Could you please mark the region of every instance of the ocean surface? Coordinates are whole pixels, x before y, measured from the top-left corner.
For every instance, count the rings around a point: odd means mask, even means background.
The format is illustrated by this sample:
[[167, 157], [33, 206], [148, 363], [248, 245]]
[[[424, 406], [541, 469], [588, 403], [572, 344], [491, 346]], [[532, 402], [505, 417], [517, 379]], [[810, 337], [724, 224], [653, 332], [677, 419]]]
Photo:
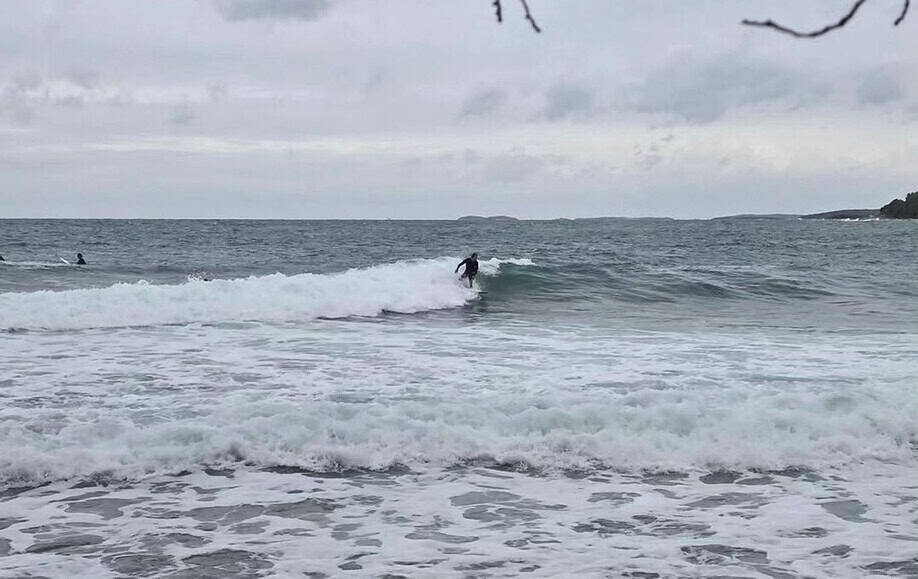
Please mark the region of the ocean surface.
[[[696, 221], [607, 219], [509, 222], [429, 221], [235, 221], [0, 220], [0, 393], [0, 577], [233, 578], [725, 577], [766, 579], [918, 576], [918, 223], [899, 221], [808, 221], [789, 218]], [[452, 271], [472, 250], [481, 254], [481, 275], [469, 290]], [[87, 266], [67, 265], [79, 251]]]

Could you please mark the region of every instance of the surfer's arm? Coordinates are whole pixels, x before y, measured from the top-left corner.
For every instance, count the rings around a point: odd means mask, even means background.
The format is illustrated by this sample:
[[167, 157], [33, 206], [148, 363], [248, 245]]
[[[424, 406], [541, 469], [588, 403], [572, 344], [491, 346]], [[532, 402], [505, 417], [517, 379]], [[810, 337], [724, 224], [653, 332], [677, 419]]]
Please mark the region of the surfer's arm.
[[454, 271], [454, 273], [457, 273], [459, 268], [466, 264], [469, 260], [468, 259], [464, 259], [463, 261], [459, 263]]

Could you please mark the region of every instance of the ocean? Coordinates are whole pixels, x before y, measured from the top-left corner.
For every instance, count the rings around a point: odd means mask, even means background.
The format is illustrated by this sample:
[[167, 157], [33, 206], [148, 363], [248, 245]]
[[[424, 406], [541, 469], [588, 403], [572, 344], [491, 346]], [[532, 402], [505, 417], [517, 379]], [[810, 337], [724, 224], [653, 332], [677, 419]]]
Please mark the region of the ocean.
[[[0, 577], [283, 577], [464, 578], [492, 577], [759, 578], [918, 577], [918, 223], [903, 221], [824, 221], [789, 218], [737, 218], [713, 220], [619, 219], [532, 221], [394, 221], [0, 220], [0, 393]], [[480, 254], [481, 272], [472, 289], [461, 285], [453, 268], [473, 250]], [[88, 265], [67, 265], [78, 251]]]

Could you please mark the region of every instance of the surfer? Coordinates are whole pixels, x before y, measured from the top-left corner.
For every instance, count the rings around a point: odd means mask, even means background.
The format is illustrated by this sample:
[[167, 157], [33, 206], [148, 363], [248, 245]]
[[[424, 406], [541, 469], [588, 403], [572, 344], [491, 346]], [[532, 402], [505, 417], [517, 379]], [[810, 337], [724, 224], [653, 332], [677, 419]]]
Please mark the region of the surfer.
[[463, 260], [456, 268], [454, 273], [459, 271], [457, 270], [464, 265], [465, 267], [461, 278], [469, 280], [469, 287], [471, 288], [474, 279], [478, 271], [477, 253], [472, 253], [471, 256]]
[[83, 257], [82, 253], [77, 253], [77, 260], [76, 264], [79, 265], [86, 265], [86, 263]]
[[2, 255], [0, 255], [0, 261], [5, 261]]

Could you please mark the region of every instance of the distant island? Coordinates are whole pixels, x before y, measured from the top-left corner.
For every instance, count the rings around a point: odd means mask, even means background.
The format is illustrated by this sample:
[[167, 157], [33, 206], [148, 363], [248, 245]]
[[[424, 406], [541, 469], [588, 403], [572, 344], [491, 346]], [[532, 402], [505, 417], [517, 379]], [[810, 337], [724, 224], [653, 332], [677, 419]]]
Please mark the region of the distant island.
[[881, 215], [886, 218], [899, 219], [918, 219], [918, 191], [907, 194], [906, 200], [899, 199], [895, 199], [880, 209]]
[[487, 216], [489, 217], [471, 215], [469, 216], [465, 216], [458, 218], [458, 221], [474, 221], [478, 222], [483, 221], [494, 221], [498, 222], [515, 221], [520, 221], [516, 218], [511, 216], [500, 215], [496, 216]]
[[880, 217], [880, 210], [876, 209], [845, 209], [806, 215], [800, 216], [804, 219], [872, 219]]
[[878, 218], [889, 219], [918, 219], [918, 191], [907, 194], [905, 200], [896, 198], [879, 209], [847, 209], [800, 216], [805, 219], [874, 219]]
[[742, 220], [746, 219], [751, 220], [757, 220], [770, 219], [775, 220], [794, 219], [800, 217], [798, 214], [739, 214], [735, 215], [721, 216], [712, 218], [712, 220]]

